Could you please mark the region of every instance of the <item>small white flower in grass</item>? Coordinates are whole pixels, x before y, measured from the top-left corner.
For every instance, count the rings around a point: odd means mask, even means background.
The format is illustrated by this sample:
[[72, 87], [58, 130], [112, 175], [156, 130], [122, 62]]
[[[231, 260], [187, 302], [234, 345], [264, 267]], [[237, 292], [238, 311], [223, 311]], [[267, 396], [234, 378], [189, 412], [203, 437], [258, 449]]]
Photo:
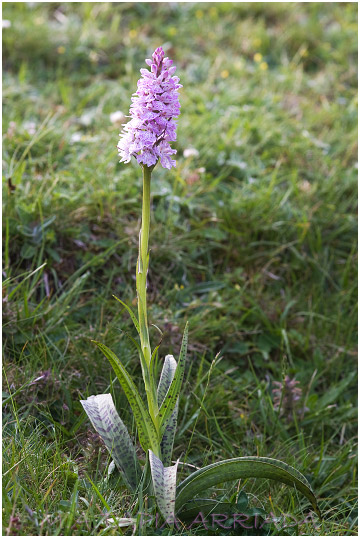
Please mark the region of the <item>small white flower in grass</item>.
[[2, 28], [10, 28], [12, 25], [11, 21], [9, 20], [4, 19], [3, 21], [2, 19]]
[[16, 122], [10, 120], [7, 132], [7, 136], [10, 138], [12, 138], [14, 135], [16, 130], [16, 126], [17, 126]]
[[80, 142], [82, 138], [82, 134], [80, 132], [76, 132], [72, 134], [70, 138], [70, 143], [74, 144], [75, 143]]
[[109, 479], [109, 477], [113, 472], [114, 471], [116, 466], [115, 467], [115, 462], [113, 461], [112, 460], [110, 464], [109, 464], [107, 476]]
[[299, 185], [300, 190], [306, 193], [310, 192], [311, 190], [311, 184], [308, 180], [304, 179]]
[[199, 153], [197, 149], [193, 148], [188, 148], [184, 150], [183, 154], [185, 158], [194, 157], [198, 157], [199, 155]]
[[126, 119], [126, 117], [122, 111], [118, 110], [110, 114], [110, 122], [113, 124], [121, 125]]
[[79, 121], [80, 124], [86, 127], [90, 126], [93, 122], [95, 117], [95, 110], [91, 109], [93, 110], [88, 110], [86, 111], [80, 116]]
[[107, 518], [107, 524], [110, 525], [115, 525], [118, 527], [124, 527], [135, 526], [137, 522], [136, 518]]
[[36, 131], [36, 123], [32, 121], [27, 121], [23, 123], [23, 127], [25, 131], [27, 131], [29, 135], [34, 135]]
[[98, 63], [100, 57], [99, 54], [92, 50], [89, 53], [89, 58], [91, 62], [95, 64]]

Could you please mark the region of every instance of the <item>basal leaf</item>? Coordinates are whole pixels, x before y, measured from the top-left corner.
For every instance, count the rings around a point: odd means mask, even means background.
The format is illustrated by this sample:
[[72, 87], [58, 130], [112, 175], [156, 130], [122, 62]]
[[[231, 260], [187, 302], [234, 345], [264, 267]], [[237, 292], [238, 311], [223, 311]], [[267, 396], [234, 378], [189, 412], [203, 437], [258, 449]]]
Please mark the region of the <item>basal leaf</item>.
[[188, 323], [186, 323], [180, 352], [179, 361], [173, 378], [170, 386], [165, 396], [159, 411], [159, 415], [161, 427], [161, 433], [164, 433], [167, 422], [174, 410], [178, 399], [184, 375], [188, 338]]
[[169, 521], [174, 518], [176, 487], [177, 462], [174, 466], [164, 467], [160, 459], [149, 449], [149, 459], [153, 484], [156, 499], [158, 507], [165, 520]]
[[101, 394], [103, 395], [91, 396], [86, 400], [80, 400], [80, 401], [92, 424], [104, 442], [107, 448], [111, 454], [128, 487], [134, 491], [137, 487], [138, 481], [141, 475], [141, 469], [136, 454], [135, 449], [126, 427], [120, 418], [115, 408], [111, 394]]
[[[171, 459], [175, 434], [176, 430], [179, 398], [178, 397], [174, 410], [171, 415], [164, 424], [164, 431], [161, 443], [161, 452], [163, 465], [168, 467], [171, 463]], [[172, 355], [166, 355], [158, 386], [157, 392], [158, 404], [161, 405], [166, 395], [175, 374], [177, 366], [176, 361]]]
[[241, 513], [233, 503], [219, 501], [215, 499], [195, 499], [186, 503], [178, 514], [178, 517], [183, 521], [191, 520], [192, 521], [198, 516], [200, 512], [205, 519], [210, 513], [223, 514], [232, 514]]
[[122, 364], [115, 354], [103, 344], [95, 341], [94, 342], [102, 351], [110, 363], [114, 370], [127, 397], [129, 403], [132, 409], [137, 426], [140, 443], [145, 452], [150, 448], [158, 446], [158, 436], [153, 422], [138, 392], [136, 387], [131, 378]]
[[177, 488], [176, 505], [177, 512], [181, 510], [183, 506], [197, 495], [212, 486], [231, 480], [236, 480], [242, 478], [268, 478], [293, 486], [301, 492], [307, 497], [316, 513], [321, 517], [315, 496], [311, 489], [310, 485], [304, 476], [294, 468], [280, 461], [269, 458], [247, 457], [240, 457], [215, 463], [205, 467], [195, 472], [185, 479]]

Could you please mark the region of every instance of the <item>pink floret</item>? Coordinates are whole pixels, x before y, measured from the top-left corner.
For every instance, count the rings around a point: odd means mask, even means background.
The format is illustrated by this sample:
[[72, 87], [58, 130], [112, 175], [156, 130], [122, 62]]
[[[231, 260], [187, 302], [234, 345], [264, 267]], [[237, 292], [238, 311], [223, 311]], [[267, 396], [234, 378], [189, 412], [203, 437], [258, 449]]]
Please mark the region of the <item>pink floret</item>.
[[178, 84], [179, 78], [174, 75], [176, 67], [172, 65], [173, 61], [166, 58], [163, 50], [160, 46], [154, 52], [151, 59], [144, 60], [151, 70], [144, 69], [140, 70], [142, 76], [137, 83], [137, 92], [133, 95], [130, 110], [131, 120], [125, 125], [117, 147], [121, 158], [121, 162], [129, 162], [132, 156], [136, 157], [139, 164], [151, 166], [159, 161], [163, 167], [169, 169], [176, 166], [176, 161], [170, 156], [176, 154], [176, 150], [171, 148], [169, 142], [176, 141], [176, 129], [177, 125], [175, 119], [180, 115], [180, 107], [178, 91], [183, 85]]

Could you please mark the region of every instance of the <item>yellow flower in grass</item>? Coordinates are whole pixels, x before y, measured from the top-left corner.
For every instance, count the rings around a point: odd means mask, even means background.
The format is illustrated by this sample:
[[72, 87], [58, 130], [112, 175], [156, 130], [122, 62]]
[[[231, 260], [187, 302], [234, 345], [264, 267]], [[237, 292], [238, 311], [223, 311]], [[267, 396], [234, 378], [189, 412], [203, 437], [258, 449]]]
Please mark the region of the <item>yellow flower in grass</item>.
[[266, 70], [268, 69], [268, 65], [267, 62], [263, 61], [265, 62], [261, 62], [259, 66], [261, 70], [265, 71]]
[[257, 54], [256, 52], [253, 58], [255, 62], [260, 63], [262, 61], [263, 57], [261, 53], [257, 52]]

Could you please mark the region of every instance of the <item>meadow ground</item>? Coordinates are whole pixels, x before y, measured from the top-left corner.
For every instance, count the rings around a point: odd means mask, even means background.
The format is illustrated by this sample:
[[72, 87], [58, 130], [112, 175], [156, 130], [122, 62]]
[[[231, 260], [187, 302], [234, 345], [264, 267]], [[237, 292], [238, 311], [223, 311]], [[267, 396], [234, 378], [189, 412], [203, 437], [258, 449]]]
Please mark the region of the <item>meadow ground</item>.
[[[111, 368], [89, 340], [97, 338], [118, 353], [138, 380], [141, 376], [138, 360], [119, 329], [130, 329], [130, 321], [111, 294], [135, 304], [135, 271], [141, 198], [141, 174], [138, 166], [119, 164], [116, 147], [122, 114], [126, 114], [145, 58], [160, 44], [174, 60], [182, 83], [176, 170], [155, 169], [152, 187], [151, 269], [149, 276], [150, 321], [165, 331], [161, 355], [178, 352], [185, 321], [190, 322], [190, 345], [174, 455], [196, 466], [241, 455], [258, 455], [280, 458], [305, 473], [318, 497], [325, 519], [308, 518], [309, 503], [294, 489], [255, 479], [227, 485], [217, 490], [218, 499], [231, 499], [244, 489], [251, 505], [279, 518], [265, 529], [232, 531], [253, 534], [357, 535], [356, 488], [356, 332], [357, 28], [357, 3], [131, 3], [3, 3], [3, 293], [3, 534], [9, 535], [131, 535], [132, 529], [119, 530], [107, 517], [136, 511], [133, 498], [125, 493], [118, 476], [107, 481], [108, 454], [82, 411], [79, 399], [111, 390], [117, 406], [134, 435], [135, 429], [127, 403]], [[280, 410], [278, 383], [285, 387], [285, 375], [296, 379], [303, 396], [296, 402], [284, 388]], [[147, 533], [170, 534], [170, 530], [148, 527]], [[204, 534], [204, 529], [193, 528], [178, 534]], [[232, 534], [221, 528], [207, 534]]]

